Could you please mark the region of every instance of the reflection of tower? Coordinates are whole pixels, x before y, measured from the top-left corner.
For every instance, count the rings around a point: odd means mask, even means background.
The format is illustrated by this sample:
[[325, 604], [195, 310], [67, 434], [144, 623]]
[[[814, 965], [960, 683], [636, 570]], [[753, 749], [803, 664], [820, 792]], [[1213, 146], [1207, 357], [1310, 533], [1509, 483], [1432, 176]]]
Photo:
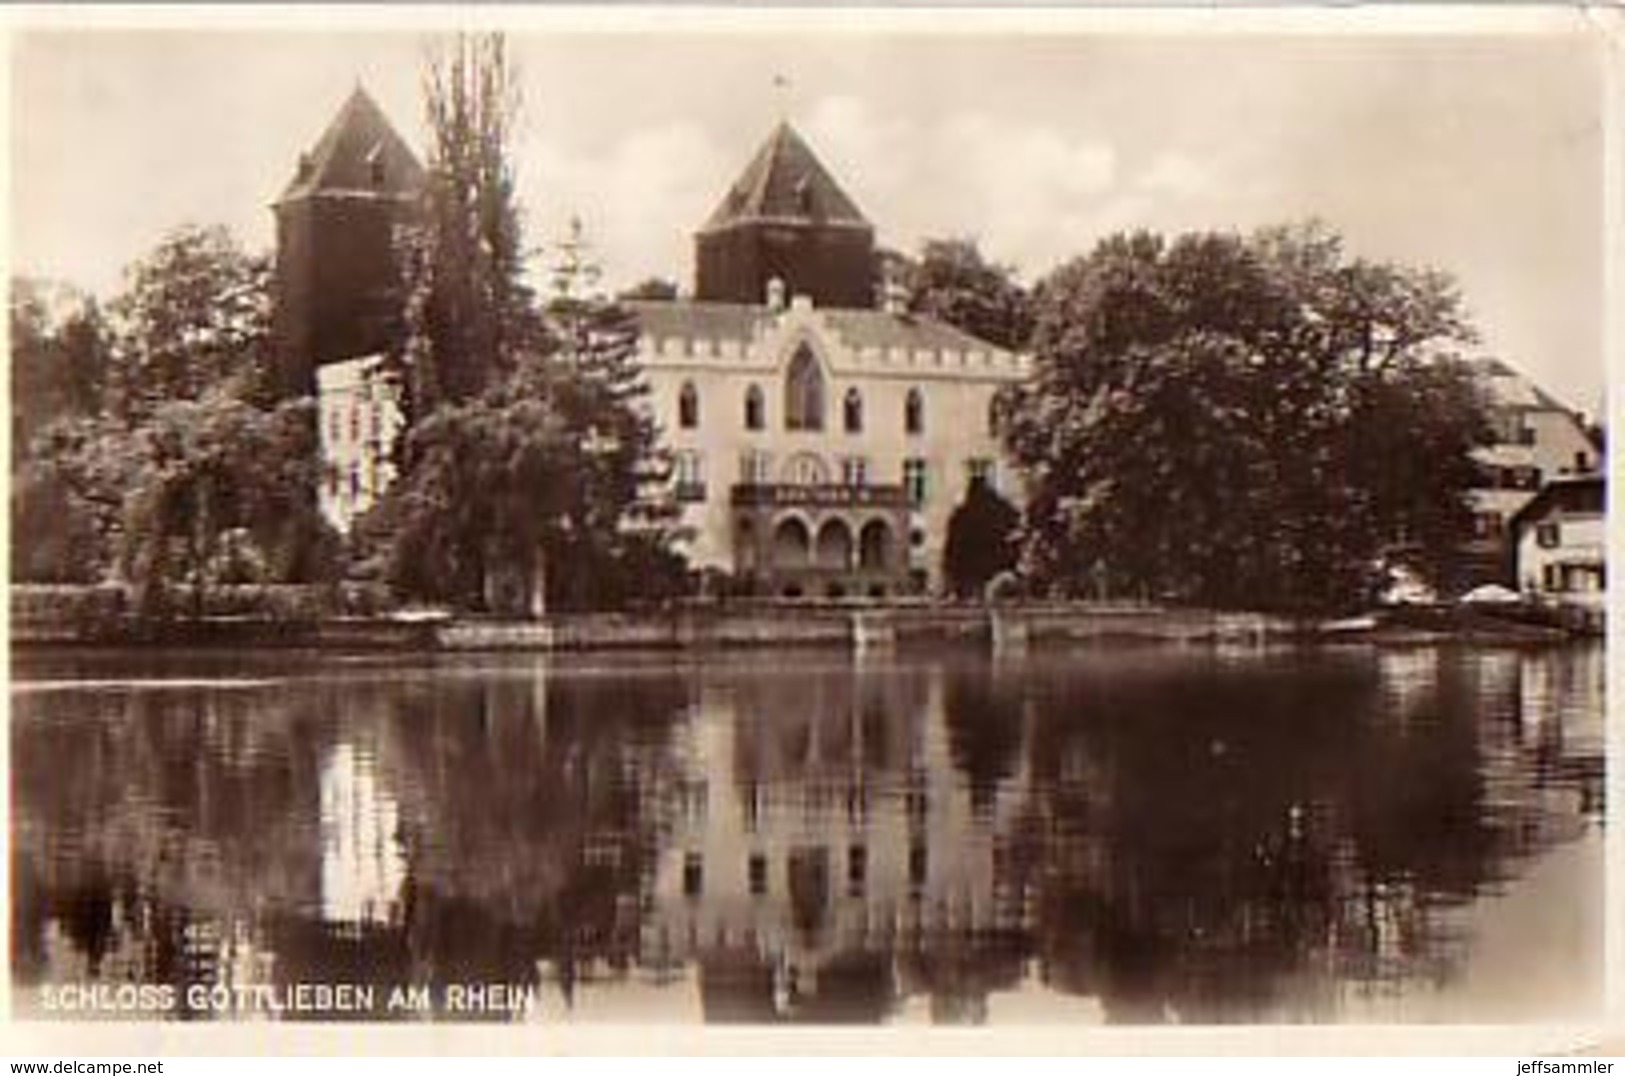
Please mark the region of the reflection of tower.
[[405, 860], [397, 839], [399, 820], [399, 802], [381, 786], [371, 758], [358, 752], [348, 741], [336, 744], [323, 763], [320, 776], [321, 863], [321, 910], [327, 922], [358, 925], [384, 925], [398, 919], [402, 886], [405, 878]]

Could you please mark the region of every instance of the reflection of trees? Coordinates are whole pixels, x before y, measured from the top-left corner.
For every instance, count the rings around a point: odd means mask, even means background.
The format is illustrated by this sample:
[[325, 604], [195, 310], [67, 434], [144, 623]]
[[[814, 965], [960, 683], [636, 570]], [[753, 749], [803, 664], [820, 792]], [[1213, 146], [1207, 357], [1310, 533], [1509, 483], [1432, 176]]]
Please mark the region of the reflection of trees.
[[[183, 985], [207, 977], [206, 962], [197, 959], [209, 935], [190, 928], [193, 919], [256, 919], [263, 908], [307, 905], [316, 889], [314, 818], [304, 805], [314, 798], [314, 715], [293, 702], [258, 691], [214, 690], [107, 692], [88, 696], [63, 692], [21, 696], [14, 701], [13, 862], [16, 885], [13, 934], [19, 943], [13, 967], [21, 974], [42, 974], [49, 956], [39, 948], [41, 924], [55, 922], [76, 951], [88, 957], [91, 976], [129, 973], [143, 981]], [[119, 954], [120, 969], [102, 966], [108, 953]]]
[[[635, 948], [638, 881], [653, 843], [651, 821], [639, 810], [643, 772], [659, 763], [663, 731], [682, 694], [679, 682], [666, 675], [593, 679], [494, 675], [401, 683], [335, 680], [240, 691], [197, 688], [157, 691], [42, 693], [19, 697], [14, 725], [14, 972], [30, 981], [51, 974], [48, 936], [63, 935], [89, 975], [177, 984], [220, 981], [245, 926], [258, 947], [272, 950], [275, 982], [533, 982], [538, 959], [554, 960], [567, 984], [579, 963], [625, 964]], [[323, 761], [340, 741], [368, 762], [401, 803], [398, 839], [409, 867], [398, 909], [385, 923], [323, 923], [319, 777]], [[125, 954], [121, 968], [103, 966], [113, 952]]]
[[637, 888], [654, 841], [653, 820], [642, 812], [641, 783], [658, 763], [666, 722], [683, 699], [676, 681], [663, 677], [601, 679], [568, 677], [547, 681], [544, 693], [530, 680], [453, 682], [398, 706], [392, 718], [399, 731], [390, 765], [398, 767], [405, 798], [404, 838], [410, 863], [408, 928], [419, 977], [436, 981], [534, 981], [538, 958], [555, 961], [567, 988], [579, 964], [597, 959], [623, 969], [637, 948]]
[[[1057, 986], [1103, 996], [1110, 1018], [1121, 1021], [1325, 1018], [1334, 1014], [1336, 980], [1438, 979], [1460, 958], [1459, 945], [1441, 916], [1441, 906], [1471, 898], [1502, 875], [1506, 859], [1525, 851], [1531, 818], [1525, 790], [1534, 785], [1533, 761], [1502, 781], [1483, 772], [1484, 719], [1511, 703], [1466, 657], [1445, 659], [1426, 689], [1402, 692], [1403, 715], [1388, 710], [1381, 661], [1308, 656], [1291, 663], [1226, 669], [1195, 663], [1138, 676], [1131, 664], [1109, 676], [1079, 676], [1036, 729], [1031, 750], [1036, 796], [1016, 867], [1037, 873], [1041, 893], [1035, 941]], [[1499, 805], [1513, 804], [1521, 826], [1506, 826]]]
[[[1234, 661], [1161, 650], [1091, 653], [1006, 665], [975, 659], [876, 666], [793, 662], [768, 674], [654, 668], [553, 674], [509, 662], [401, 676], [327, 676], [263, 686], [20, 692], [13, 696], [13, 962], [17, 978], [154, 982], [536, 982], [544, 962], [565, 989], [664, 952], [695, 960], [710, 1017], [880, 1020], [907, 996], [927, 996], [935, 1020], [977, 1020], [1034, 956], [1049, 988], [1100, 998], [1113, 1021], [1292, 1019], [1336, 1016], [1340, 991], [1383, 991], [1451, 976], [1463, 959], [1451, 909], [1518, 873], [1519, 861], [1594, 824], [1601, 811], [1600, 653], [1320, 652]], [[346, 786], [373, 829], [335, 860], [323, 781], [348, 766], [359, 776]], [[703, 853], [704, 894], [683, 892], [687, 853]], [[330, 899], [348, 869], [362, 901]], [[773, 879], [758, 895], [747, 881], [758, 859]], [[367, 875], [378, 844], [400, 860]], [[196, 675], [183, 661], [164, 674]]]

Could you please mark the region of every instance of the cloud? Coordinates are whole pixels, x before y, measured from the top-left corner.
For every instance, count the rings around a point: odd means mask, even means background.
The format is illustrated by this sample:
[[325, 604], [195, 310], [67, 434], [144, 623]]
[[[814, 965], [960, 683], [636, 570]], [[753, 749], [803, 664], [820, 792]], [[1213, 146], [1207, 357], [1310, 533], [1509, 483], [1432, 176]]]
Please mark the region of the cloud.
[[520, 183], [530, 241], [541, 248], [541, 270], [553, 262], [548, 250], [566, 234], [572, 217], [580, 216], [595, 256], [611, 288], [626, 286], [651, 276], [675, 278], [686, 287], [690, 270], [690, 233], [700, 226], [727, 182], [729, 163], [706, 131], [692, 122], [634, 128], [615, 139], [605, 151], [594, 154], [572, 145], [540, 138], [522, 148], [527, 164]]

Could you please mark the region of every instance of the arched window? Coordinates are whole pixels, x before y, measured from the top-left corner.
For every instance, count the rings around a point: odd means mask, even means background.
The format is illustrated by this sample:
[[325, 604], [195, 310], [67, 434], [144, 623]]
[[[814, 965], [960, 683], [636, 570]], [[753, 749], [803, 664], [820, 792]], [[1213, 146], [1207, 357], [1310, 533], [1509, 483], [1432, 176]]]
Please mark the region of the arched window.
[[844, 428], [847, 433], [861, 433], [863, 428], [863, 401], [858, 388], [854, 387], [849, 389], [845, 396], [843, 406]]
[[748, 430], [761, 430], [765, 428], [765, 401], [764, 396], [759, 386], [752, 384], [747, 388], [744, 407], [745, 425]]
[[905, 404], [905, 430], [907, 434], [918, 435], [923, 433], [925, 424], [924, 401], [922, 394], [917, 388], [911, 388], [908, 393]]
[[697, 427], [699, 423], [699, 409], [700, 405], [698, 392], [692, 382], [685, 382], [680, 390], [679, 399], [679, 427], [685, 429], [692, 429]]
[[824, 429], [824, 381], [816, 358], [807, 346], [803, 345], [797, 351], [790, 364], [785, 383], [785, 420], [787, 429], [817, 431]]

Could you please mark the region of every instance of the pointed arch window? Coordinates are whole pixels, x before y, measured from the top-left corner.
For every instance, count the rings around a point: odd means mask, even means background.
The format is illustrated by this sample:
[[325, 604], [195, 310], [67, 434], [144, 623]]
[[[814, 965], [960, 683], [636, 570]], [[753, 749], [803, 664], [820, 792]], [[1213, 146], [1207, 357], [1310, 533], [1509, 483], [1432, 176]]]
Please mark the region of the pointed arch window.
[[765, 429], [765, 398], [759, 386], [752, 383], [746, 390], [744, 405], [744, 417], [745, 425], [748, 430], [757, 431]]
[[794, 430], [821, 431], [824, 427], [825, 392], [824, 379], [816, 358], [806, 345], [802, 345], [795, 353], [787, 372], [785, 386], [785, 420], [787, 429]]
[[905, 403], [905, 432], [910, 435], [923, 435], [925, 423], [925, 412], [923, 396], [918, 388], [910, 388]]
[[684, 382], [680, 390], [678, 407], [679, 415], [679, 427], [685, 429], [692, 429], [697, 428], [699, 421], [700, 404], [698, 391], [692, 382]]
[[863, 402], [861, 394], [858, 388], [854, 387], [849, 389], [845, 396], [843, 406], [843, 422], [845, 431], [849, 433], [861, 433], [863, 429]]

